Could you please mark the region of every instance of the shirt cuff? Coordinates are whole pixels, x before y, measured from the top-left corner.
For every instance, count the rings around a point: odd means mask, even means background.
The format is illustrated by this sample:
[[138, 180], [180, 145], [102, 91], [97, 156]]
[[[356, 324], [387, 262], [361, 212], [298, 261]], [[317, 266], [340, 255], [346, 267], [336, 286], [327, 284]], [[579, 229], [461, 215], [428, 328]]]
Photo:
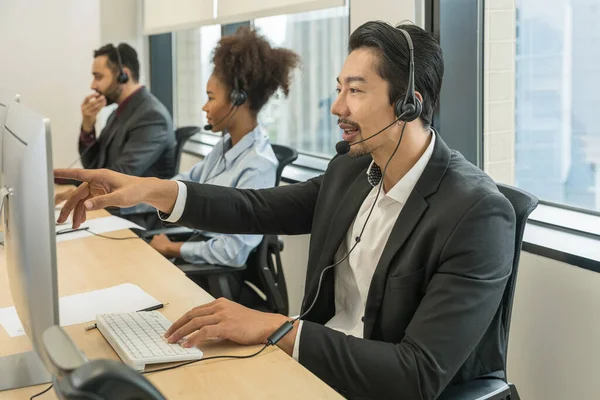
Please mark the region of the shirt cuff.
[[95, 128], [93, 128], [91, 132], [84, 132], [82, 129], [80, 132], [80, 140], [85, 146], [93, 144], [96, 140]]
[[302, 319], [298, 322], [299, 323], [294, 345], [293, 349], [293, 353], [292, 355], [294, 360], [299, 361], [299, 350], [300, 336], [303, 323]]
[[191, 242], [187, 241], [182, 244], [180, 250], [180, 254], [182, 259], [187, 262], [193, 264], [201, 264], [202, 262], [196, 256], [196, 245], [200, 243], [201, 244], [205, 242]]
[[183, 214], [185, 207], [187, 196], [187, 186], [183, 183], [179, 181], [176, 181], [178, 185], [178, 192], [176, 201], [173, 210], [170, 215], [164, 213], [158, 210], [158, 215], [161, 220], [166, 222], [175, 223], [180, 219]]

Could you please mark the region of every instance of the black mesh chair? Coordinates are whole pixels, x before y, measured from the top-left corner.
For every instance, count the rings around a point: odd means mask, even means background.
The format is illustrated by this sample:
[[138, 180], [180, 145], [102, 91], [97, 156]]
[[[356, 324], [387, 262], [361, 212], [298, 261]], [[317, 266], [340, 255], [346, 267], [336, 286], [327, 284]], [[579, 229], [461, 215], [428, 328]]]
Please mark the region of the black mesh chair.
[[[134, 207], [122, 209], [115, 207], [106, 208], [111, 214], [119, 216], [129, 220], [147, 229], [155, 229], [162, 224], [161, 223], [157, 215], [156, 210], [152, 209], [150, 210], [144, 209], [141, 211], [138, 207], [134, 206]], [[172, 177], [178, 174], [184, 145], [193, 135], [201, 132], [201, 128], [194, 126], [188, 126], [184, 127], [181, 127], [175, 130], [176, 143], [175, 152], [175, 163], [174, 168], [171, 172], [170, 176]], [[136, 229], [135, 233], [139, 235], [145, 235], [145, 233]]]
[[[249, 256], [246, 265], [239, 267], [205, 264], [198, 265], [176, 262], [176, 264], [188, 277], [206, 288], [211, 295], [217, 298], [224, 297], [252, 308], [288, 315], [288, 301], [287, 290], [281, 260], [280, 253], [283, 249], [283, 244], [276, 235], [265, 235], [262, 241]], [[291, 147], [273, 144], [272, 147], [279, 163], [276, 173], [276, 185], [279, 185], [284, 168], [294, 162], [298, 156], [297, 151]], [[172, 241], [186, 241], [194, 234], [193, 230], [183, 227], [171, 228], [149, 231], [144, 234], [147, 238], [162, 233], [167, 234]]]
[[282, 175], [283, 169], [287, 166], [293, 163], [298, 157], [298, 152], [294, 148], [282, 145], [272, 144], [273, 150], [279, 162], [279, 165], [276, 172], [276, 179], [275, 186], [279, 186]]
[[173, 177], [179, 173], [181, 158], [184, 146], [187, 141], [194, 135], [201, 132], [201, 128], [194, 126], [184, 126], [186, 127], [181, 127], [175, 130], [176, 144], [176, 150], [175, 148], [176, 156], [175, 158], [176, 162], [174, 172], [172, 175]]
[[[502, 322], [504, 327], [506, 348], [504, 354], [508, 354], [508, 343], [512, 309], [523, 237], [528, 217], [538, 204], [538, 199], [534, 196], [517, 188], [501, 184], [497, 184], [500, 191], [510, 202], [514, 209], [516, 217], [516, 235], [513, 268], [502, 299]], [[462, 384], [448, 387], [438, 399], [443, 400], [520, 400], [517, 390], [515, 385], [504, 380], [495, 378], [482, 378]], [[504, 375], [506, 378], [506, 367], [507, 359], [504, 359]]]

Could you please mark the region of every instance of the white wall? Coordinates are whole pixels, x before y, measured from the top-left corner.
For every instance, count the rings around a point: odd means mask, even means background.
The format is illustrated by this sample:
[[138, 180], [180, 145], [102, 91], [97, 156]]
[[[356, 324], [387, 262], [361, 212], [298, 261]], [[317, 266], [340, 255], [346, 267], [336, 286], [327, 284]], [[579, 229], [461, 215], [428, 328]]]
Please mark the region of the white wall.
[[89, 90], [91, 78], [92, 51], [100, 45], [100, 0], [56, 0], [50, 1], [36, 0], [0, 1], [0, 52], [2, 60], [0, 64], [0, 85], [21, 94], [23, 103], [50, 118], [53, 137], [54, 165], [66, 167], [78, 156], [76, 146], [81, 121], [80, 106], [82, 99]]
[[[421, 9], [418, 7], [422, 4], [422, 0], [348, 0], [350, 3], [350, 26], [351, 32], [367, 21], [376, 20], [381, 20], [389, 23], [395, 25], [406, 19], [419, 24], [414, 15], [420, 15], [419, 13], [415, 14], [415, 9]], [[415, 8], [415, 4], [420, 5]]]
[[[140, 65], [140, 83], [146, 85], [150, 90], [149, 79], [149, 48], [148, 38], [143, 36], [143, 0], [102, 0], [100, 3], [100, 12], [99, 16], [101, 31], [101, 45], [112, 43], [115, 47], [118, 43], [125, 42], [134, 48], [137, 52]], [[99, 113], [97, 120], [96, 129], [99, 133], [105, 125], [108, 118], [117, 105], [116, 104], [105, 108]]]
[[521, 398], [528, 399], [562, 400], [567, 399], [600, 399], [600, 366], [598, 362], [600, 330], [600, 314], [597, 309], [600, 302], [600, 274], [556, 261], [527, 253], [522, 253], [515, 298], [510, 335], [507, 370], [509, 379], [516, 384]]
[[[3, 56], [0, 65], [0, 86], [21, 94], [23, 103], [50, 118], [53, 140], [54, 166], [65, 167], [78, 158], [77, 141], [81, 120], [80, 103], [90, 91], [93, 51], [106, 43], [126, 42], [137, 50], [141, 65], [140, 81], [146, 85], [149, 69], [147, 40], [142, 36], [142, 0], [88, 0], [84, 1], [70, 0], [54, 0], [50, 2], [41, 0], [0, 1], [0, 38], [0, 52]], [[101, 129], [112, 108], [108, 106], [99, 116], [98, 129]]]
[[142, 32], [143, 26], [143, 0], [102, 0], [100, 5], [101, 29], [101, 41], [103, 45], [110, 43], [117, 45], [117, 43], [124, 42], [132, 46], [137, 52], [141, 67], [140, 76], [140, 82], [144, 84], [148, 84], [147, 79], [149, 71], [148, 44], [147, 38], [144, 37]]

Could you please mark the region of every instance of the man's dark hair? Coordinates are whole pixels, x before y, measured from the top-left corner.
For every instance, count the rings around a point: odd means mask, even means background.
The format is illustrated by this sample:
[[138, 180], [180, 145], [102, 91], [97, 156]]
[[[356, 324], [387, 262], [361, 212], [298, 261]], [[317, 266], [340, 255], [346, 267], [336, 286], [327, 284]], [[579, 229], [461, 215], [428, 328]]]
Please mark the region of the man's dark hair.
[[267, 39], [252, 28], [246, 27], [240, 27], [235, 34], [221, 38], [213, 53], [214, 73], [230, 90], [235, 88], [235, 80], [237, 79], [238, 89], [245, 90], [248, 96], [249, 109], [253, 112], [258, 113], [278, 88], [282, 88], [283, 94], [287, 97], [290, 88], [293, 69], [299, 65], [300, 61], [299, 55], [289, 49], [272, 47]]
[[414, 69], [415, 89], [423, 96], [423, 106], [420, 118], [425, 126], [429, 127], [432, 123], [433, 113], [439, 99], [444, 69], [442, 50], [434, 36], [414, 24], [402, 24], [395, 27], [380, 21], [371, 21], [360, 26], [351, 35], [349, 41], [349, 52], [361, 48], [373, 48], [380, 54], [380, 61], [376, 68], [377, 73], [389, 84], [389, 100], [392, 105], [400, 98], [405, 96], [408, 81], [409, 65], [409, 48], [405, 37], [396, 27], [407, 31], [413, 43], [414, 53]]
[[[119, 54], [120, 54], [123, 67], [127, 67], [131, 73], [130, 77], [133, 81], [138, 82], [139, 78], [140, 67], [136, 50], [127, 44], [121, 42], [118, 46]], [[108, 67], [117, 75], [119, 71], [117, 50], [113, 44], [107, 44], [94, 51], [94, 58], [101, 56], [107, 56], [108, 60]]]

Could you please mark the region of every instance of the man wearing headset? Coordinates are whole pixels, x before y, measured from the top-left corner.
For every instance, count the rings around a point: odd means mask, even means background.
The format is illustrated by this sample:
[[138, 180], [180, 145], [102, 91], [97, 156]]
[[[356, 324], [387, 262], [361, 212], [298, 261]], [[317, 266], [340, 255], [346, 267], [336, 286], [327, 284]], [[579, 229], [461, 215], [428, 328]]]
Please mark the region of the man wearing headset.
[[[92, 72], [93, 77], [91, 88], [94, 92], [86, 97], [81, 105], [82, 121], [79, 137], [79, 150], [81, 162], [84, 167], [90, 169], [106, 168], [134, 176], [167, 178], [173, 176], [175, 165], [175, 138], [171, 117], [166, 107], [139, 82], [140, 67], [136, 51], [129, 45], [122, 43], [116, 47], [110, 43], [95, 51]], [[119, 106], [111, 113], [102, 132], [97, 137], [95, 128], [97, 115], [102, 108], [115, 102]], [[56, 198], [57, 203], [64, 200], [72, 191], [66, 191]]]
[[339, 120], [343, 141], [337, 147], [338, 152], [323, 175], [303, 183], [264, 190], [241, 190], [197, 184], [134, 178], [108, 171], [56, 171], [56, 176], [65, 176], [86, 181], [67, 202], [59, 220], [64, 221], [72, 209], [76, 228], [88, 210], [147, 202], [161, 210], [163, 219], [185, 225], [220, 232], [311, 234], [305, 294], [299, 322], [282, 315], [262, 313], [222, 299], [192, 309], [173, 324], [166, 334], [170, 343], [185, 338], [184, 346], [193, 346], [210, 337], [225, 338], [244, 344], [275, 343], [316, 375], [348, 398], [436, 399], [445, 387], [485, 376], [504, 377], [505, 343], [501, 318], [501, 300], [512, 268], [515, 234], [515, 214], [508, 200], [499, 192], [493, 180], [446, 145], [440, 135], [431, 128], [433, 110], [439, 98], [444, 67], [441, 49], [432, 35], [408, 23], [397, 28], [381, 22], [367, 22], [350, 35], [349, 54], [337, 81], [338, 96], [331, 111]]

